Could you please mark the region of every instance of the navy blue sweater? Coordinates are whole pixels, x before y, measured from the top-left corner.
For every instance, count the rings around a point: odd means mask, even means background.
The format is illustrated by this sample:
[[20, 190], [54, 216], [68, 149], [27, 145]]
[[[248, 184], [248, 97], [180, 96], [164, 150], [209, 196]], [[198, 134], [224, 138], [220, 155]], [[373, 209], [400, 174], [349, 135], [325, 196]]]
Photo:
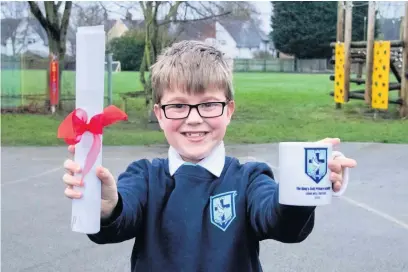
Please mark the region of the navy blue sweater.
[[226, 157], [224, 169], [219, 179], [201, 166], [183, 165], [177, 170], [173, 177], [169, 175], [168, 159], [141, 160], [134, 162], [119, 176], [118, 185], [119, 202], [111, 217], [102, 223], [100, 232], [89, 236], [92, 241], [99, 244], [116, 243], [135, 238], [135, 242], [131, 258], [131, 271], [262, 271], [259, 259], [259, 240], [272, 239], [286, 243], [295, 243], [303, 241], [312, 231], [314, 223], [314, 207], [295, 207], [280, 205], [278, 201], [278, 186], [274, 181], [271, 169], [264, 163], [250, 163], [240, 164], [236, 158]]

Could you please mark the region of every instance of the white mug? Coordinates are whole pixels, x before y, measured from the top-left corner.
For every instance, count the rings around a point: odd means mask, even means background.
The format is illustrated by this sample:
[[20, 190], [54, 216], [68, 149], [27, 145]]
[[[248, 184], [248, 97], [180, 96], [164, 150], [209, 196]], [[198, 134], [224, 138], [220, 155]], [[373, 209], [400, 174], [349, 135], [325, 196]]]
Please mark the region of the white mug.
[[339, 192], [334, 192], [332, 188], [332, 183], [330, 180], [330, 175], [331, 171], [328, 167], [328, 161], [337, 157], [345, 157], [340, 151], [333, 151], [332, 144], [328, 143], [314, 142], [283, 142], [279, 144], [279, 177], [277, 181], [279, 184], [279, 203], [282, 204], [297, 206], [318, 206], [330, 204], [333, 196], [341, 196], [347, 188], [349, 176], [348, 168], [344, 168], [342, 175], [343, 177], [343, 183]]

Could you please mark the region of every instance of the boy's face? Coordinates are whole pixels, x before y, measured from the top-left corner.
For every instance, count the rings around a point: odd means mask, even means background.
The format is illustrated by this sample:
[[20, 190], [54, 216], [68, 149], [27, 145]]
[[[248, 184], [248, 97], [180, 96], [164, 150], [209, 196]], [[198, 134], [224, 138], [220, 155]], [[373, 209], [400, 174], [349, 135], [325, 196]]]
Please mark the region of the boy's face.
[[[184, 160], [195, 163], [208, 156], [215, 146], [219, 144], [223, 139], [235, 108], [234, 101], [228, 101], [224, 108], [221, 104], [212, 104], [207, 102], [226, 102], [227, 100], [224, 91], [210, 91], [200, 94], [189, 95], [180, 91], [165, 92], [161, 100], [161, 105], [174, 104], [178, 104], [166, 107], [166, 116], [160, 105], [155, 104], [154, 109], [156, 116], [169, 144], [175, 148]], [[192, 108], [189, 115], [185, 118], [190, 107], [179, 104], [187, 104], [194, 105], [200, 103], [206, 103], [199, 107], [201, 115], [208, 116], [219, 115], [223, 112], [221, 116], [209, 118], [200, 116], [196, 108]], [[177, 117], [182, 119], [169, 119], [166, 117]]]

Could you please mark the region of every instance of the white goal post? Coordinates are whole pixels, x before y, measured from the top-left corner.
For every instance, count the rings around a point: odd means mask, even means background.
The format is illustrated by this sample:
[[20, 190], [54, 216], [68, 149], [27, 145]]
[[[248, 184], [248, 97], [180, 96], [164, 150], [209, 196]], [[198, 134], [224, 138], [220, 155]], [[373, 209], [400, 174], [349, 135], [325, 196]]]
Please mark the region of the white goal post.
[[[121, 65], [120, 61], [112, 61], [112, 72], [120, 72], [121, 70]], [[108, 71], [107, 62], [105, 62], [105, 71]]]

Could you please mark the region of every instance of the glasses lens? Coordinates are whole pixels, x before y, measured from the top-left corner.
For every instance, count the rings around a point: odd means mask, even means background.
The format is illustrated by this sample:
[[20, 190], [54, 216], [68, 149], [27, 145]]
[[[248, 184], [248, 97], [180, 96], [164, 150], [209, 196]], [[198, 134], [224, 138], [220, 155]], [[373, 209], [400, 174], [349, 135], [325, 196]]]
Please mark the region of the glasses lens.
[[189, 111], [189, 107], [188, 105], [180, 104], [176, 104], [174, 105], [167, 105], [165, 108], [167, 118], [175, 118], [175, 119], [179, 118], [183, 118], [187, 117]]
[[[223, 111], [223, 103], [217, 102], [210, 102], [208, 103], [204, 103], [198, 106], [198, 110], [200, 115], [203, 117], [216, 117], [222, 115]], [[189, 113], [190, 109], [189, 105], [183, 104], [175, 104], [173, 105], [166, 105], [165, 108], [166, 117], [170, 119], [180, 119], [187, 118]]]
[[200, 105], [199, 107], [199, 111], [202, 117], [214, 117], [219, 116], [221, 115], [223, 111], [223, 107], [222, 103], [211, 102], [209, 103], [205, 103]]

